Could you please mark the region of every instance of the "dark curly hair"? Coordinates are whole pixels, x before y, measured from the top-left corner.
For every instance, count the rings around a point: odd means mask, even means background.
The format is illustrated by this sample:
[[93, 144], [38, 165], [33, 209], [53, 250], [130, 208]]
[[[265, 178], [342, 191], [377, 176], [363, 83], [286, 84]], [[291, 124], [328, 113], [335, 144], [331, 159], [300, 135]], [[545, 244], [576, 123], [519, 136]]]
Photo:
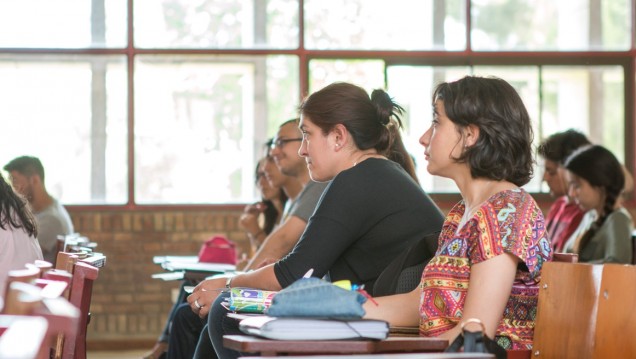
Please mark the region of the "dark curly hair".
[[538, 154], [544, 158], [560, 164], [563, 164], [570, 154], [580, 147], [591, 144], [588, 138], [584, 134], [573, 129], [570, 129], [565, 131], [552, 134], [538, 146]]
[[532, 148], [533, 134], [530, 118], [521, 98], [513, 87], [501, 78], [467, 76], [457, 81], [439, 84], [435, 89], [433, 96], [433, 106], [437, 100], [442, 100], [447, 117], [455, 124], [459, 133], [470, 124], [479, 128], [479, 136], [476, 143], [468, 148], [455, 160], [469, 165], [472, 177], [509, 181], [518, 186], [526, 185], [532, 177], [534, 160]]
[[27, 201], [21, 196], [13, 191], [10, 185], [5, 180], [0, 172], [0, 228], [7, 230], [23, 228], [26, 233], [33, 237], [37, 237], [37, 226], [33, 215], [27, 204]]
[[327, 134], [336, 124], [342, 124], [351, 135], [358, 149], [365, 150], [373, 148], [380, 154], [401, 165], [414, 180], [418, 181], [413, 160], [406, 150], [402, 141], [400, 131], [402, 124], [400, 117], [404, 111], [384, 90], [378, 89], [374, 90], [370, 97], [364, 89], [349, 83], [335, 82], [312, 94], [303, 101], [299, 108], [300, 113], [311, 118], [312, 122], [322, 130], [323, 134]]

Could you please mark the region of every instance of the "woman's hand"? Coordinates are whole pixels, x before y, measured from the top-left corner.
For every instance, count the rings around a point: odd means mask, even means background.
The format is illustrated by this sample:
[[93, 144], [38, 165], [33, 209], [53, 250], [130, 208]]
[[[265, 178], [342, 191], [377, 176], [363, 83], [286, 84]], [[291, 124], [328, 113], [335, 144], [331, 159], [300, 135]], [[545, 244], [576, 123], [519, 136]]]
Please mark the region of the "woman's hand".
[[209, 312], [211, 306], [222, 291], [225, 290], [225, 285], [227, 278], [216, 278], [203, 281], [196, 286], [191, 294], [186, 298], [192, 310], [202, 318], [205, 318]]
[[251, 236], [255, 236], [264, 230], [259, 226], [258, 219], [260, 214], [264, 212], [266, 207], [264, 203], [258, 202], [253, 204], [247, 205], [244, 210], [239, 219], [239, 225]]

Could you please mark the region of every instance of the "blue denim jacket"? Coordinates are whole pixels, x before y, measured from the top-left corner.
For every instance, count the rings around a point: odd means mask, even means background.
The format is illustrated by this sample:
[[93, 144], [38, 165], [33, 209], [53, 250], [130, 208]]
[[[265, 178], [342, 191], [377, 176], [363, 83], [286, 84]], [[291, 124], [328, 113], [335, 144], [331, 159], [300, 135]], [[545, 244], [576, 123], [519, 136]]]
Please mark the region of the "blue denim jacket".
[[272, 300], [272, 304], [265, 312], [268, 316], [285, 317], [317, 317], [340, 318], [346, 319], [353, 318], [361, 318], [365, 313], [362, 304], [368, 299], [357, 291], [350, 291], [336, 286], [331, 283], [315, 277], [301, 278], [276, 294]]

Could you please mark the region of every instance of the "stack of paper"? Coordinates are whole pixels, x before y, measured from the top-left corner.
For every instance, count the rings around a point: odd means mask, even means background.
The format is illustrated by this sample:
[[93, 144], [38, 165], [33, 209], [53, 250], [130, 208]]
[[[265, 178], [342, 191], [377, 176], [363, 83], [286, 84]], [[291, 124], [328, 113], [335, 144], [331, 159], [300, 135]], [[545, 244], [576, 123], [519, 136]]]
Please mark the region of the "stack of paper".
[[218, 263], [194, 263], [187, 261], [180, 262], [176, 261], [169, 261], [162, 263], [162, 267], [167, 270], [172, 271], [177, 271], [181, 270], [190, 271], [204, 272], [215, 273], [223, 273], [229, 271], [233, 271], [236, 269], [234, 265]]
[[254, 335], [270, 339], [285, 340], [330, 340], [364, 338], [381, 340], [387, 338], [389, 331], [389, 326], [387, 321], [366, 319], [354, 319], [350, 320], [285, 317], [254, 316], [242, 320], [239, 325], [240, 330], [247, 334]]

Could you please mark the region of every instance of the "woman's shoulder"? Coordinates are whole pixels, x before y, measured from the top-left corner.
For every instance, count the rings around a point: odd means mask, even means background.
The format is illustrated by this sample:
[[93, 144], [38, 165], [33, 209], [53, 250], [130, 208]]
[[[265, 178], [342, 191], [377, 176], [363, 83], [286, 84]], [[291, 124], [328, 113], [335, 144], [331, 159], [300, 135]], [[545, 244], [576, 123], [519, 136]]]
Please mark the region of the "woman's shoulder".
[[619, 208], [611, 213], [610, 216], [613, 216], [627, 218], [631, 220], [632, 220], [632, 217], [630, 212], [624, 207], [619, 207]]
[[514, 188], [500, 191], [489, 198], [486, 202], [487, 204], [497, 210], [505, 209], [532, 208], [540, 209], [538, 205], [532, 196], [528, 192], [521, 188]]

